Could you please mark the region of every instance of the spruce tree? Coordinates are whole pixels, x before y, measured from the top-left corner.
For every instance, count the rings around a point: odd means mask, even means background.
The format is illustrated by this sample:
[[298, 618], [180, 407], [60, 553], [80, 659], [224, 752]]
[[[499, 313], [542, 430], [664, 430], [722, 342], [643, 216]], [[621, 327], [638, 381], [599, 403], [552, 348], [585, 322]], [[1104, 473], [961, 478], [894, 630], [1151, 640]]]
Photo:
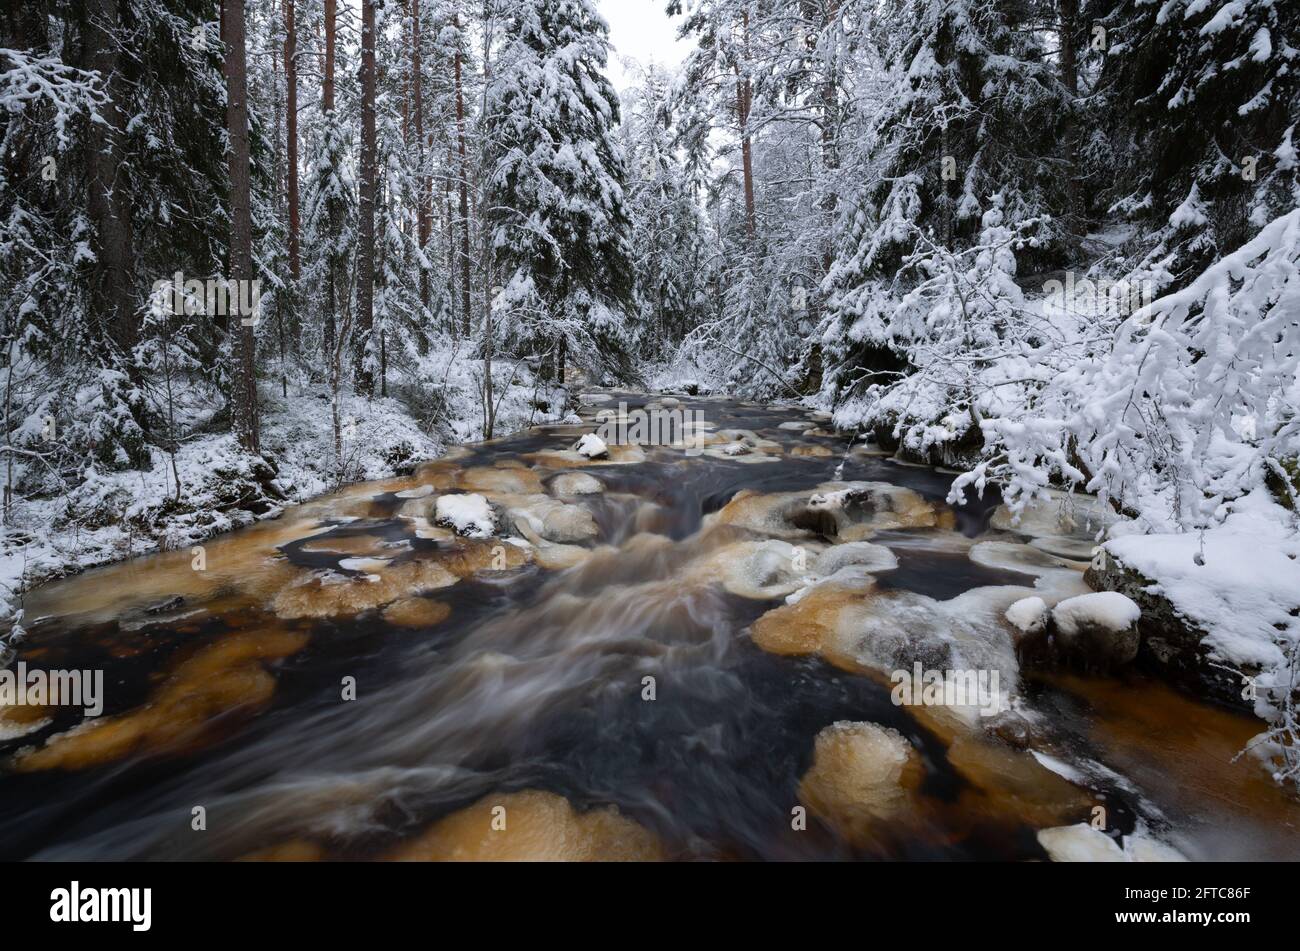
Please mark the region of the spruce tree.
[[547, 363], [562, 370], [567, 358], [599, 376], [631, 378], [628, 318], [634, 307], [628, 216], [624, 190], [624, 159], [614, 131], [619, 119], [619, 101], [603, 72], [607, 56], [607, 29], [589, 0], [523, 0], [513, 8], [505, 27], [505, 44], [487, 91], [486, 130], [492, 165], [487, 196], [497, 265], [507, 281], [494, 306], [503, 335], [548, 354]]

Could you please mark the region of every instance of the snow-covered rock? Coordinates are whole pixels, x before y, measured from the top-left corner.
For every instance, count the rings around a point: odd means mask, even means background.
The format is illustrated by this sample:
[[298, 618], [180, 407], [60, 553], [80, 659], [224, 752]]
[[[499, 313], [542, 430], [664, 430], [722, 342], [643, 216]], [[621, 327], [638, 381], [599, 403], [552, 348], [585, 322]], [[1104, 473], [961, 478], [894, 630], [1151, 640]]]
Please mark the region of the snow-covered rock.
[[479, 494], [441, 495], [435, 503], [435, 522], [452, 528], [459, 534], [466, 537], [483, 538], [491, 536], [495, 528], [495, 519], [491, 507], [486, 498]]
[[1098, 592], [1067, 599], [1057, 604], [1051, 614], [1057, 637], [1065, 653], [1089, 666], [1127, 665], [1137, 657], [1140, 641], [1137, 623], [1141, 617], [1140, 607], [1129, 598], [1116, 592]]
[[575, 448], [576, 452], [590, 459], [594, 459], [608, 456], [609, 450], [605, 440], [593, 433], [582, 435]]
[[1294, 530], [1291, 514], [1260, 490], [1234, 502], [1224, 522], [1201, 533], [1130, 534], [1108, 541], [1086, 576], [1093, 587], [1123, 592], [1139, 604], [1143, 612], [1144, 651], [1153, 670], [1206, 696], [1237, 705], [1243, 704], [1242, 677], [1223, 668], [1227, 666], [1255, 679], [1255, 713], [1267, 717], [1272, 692], [1287, 684], [1285, 642], [1300, 635], [1300, 535]]
[[1008, 608], [1005, 614], [1006, 619], [1019, 631], [1027, 635], [1036, 635], [1045, 631], [1049, 620], [1049, 613], [1046, 605], [1042, 598], [1034, 596], [1017, 601]]

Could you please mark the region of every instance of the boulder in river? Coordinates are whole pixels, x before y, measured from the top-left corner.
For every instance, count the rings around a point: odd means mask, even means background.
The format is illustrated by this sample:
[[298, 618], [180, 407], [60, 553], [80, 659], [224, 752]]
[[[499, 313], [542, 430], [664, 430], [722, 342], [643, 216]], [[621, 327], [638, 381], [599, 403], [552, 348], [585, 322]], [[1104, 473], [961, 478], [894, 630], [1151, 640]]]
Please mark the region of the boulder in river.
[[813, 763], [799, 785], [799, 798], [811, 812], [833, 827], [845, 839], [860, 847], [870, 846], [892, 827], [916, 815], [914, 795], [925, 776], [920, 757], [906, 738], [896, 730], [867, 722], [839, 721], [825, 728], [816, 737]]
[[1052, 611], [1052, 620], [1056, 638], [1065, 657], [1089, 669], [1105, 669], [1127, 665], [1137, 658], [1140, 642], [1138, 623], [1142, 613], [1137, 604], [1125, 595], [1114, 592], [1095, 592], [1060, 601]]
[[581, 471], [571, 471], [562, 473], [554, 477], [550, 484], [550, 489], [554, 495], [561, 498], [574, 496], [600, 494], [605, 490], [602, 483], [589, 474]]
[[1141, 612], [1140, 626], [1142, 635], [1137, 664], [1143, 671], [1203, 697], [1253, 712], [1254, 702], [1243, 696], [1242, 676], [1251, 677], [1259, 672], [1257, 668], [1243, 667], [1240, 676], [1222, 667], [1205, 641], [1208, 632], [1178, 612], [1153, 581], [1108, 553], [1093, 562], [1085, 574], [1085, 580], [1094, 590], [1121, 593], [1137, 604]]

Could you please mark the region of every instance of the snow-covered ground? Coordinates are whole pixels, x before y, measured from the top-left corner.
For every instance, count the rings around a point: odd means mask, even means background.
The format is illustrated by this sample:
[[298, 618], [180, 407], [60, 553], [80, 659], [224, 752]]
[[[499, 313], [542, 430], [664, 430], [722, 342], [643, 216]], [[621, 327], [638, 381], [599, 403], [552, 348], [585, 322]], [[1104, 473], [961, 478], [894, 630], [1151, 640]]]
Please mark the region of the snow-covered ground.
[[[1129, 532], [1107, 542], [1104, 548], [1121, 563], [1155, 582], [1153, 592], [1166, 598], [1183, 618], [1202, 631], [1215, 659], [1234, 669], [1261, 669], [1256, 687], [1271, 687], [1288, 663], [1287, 655], [1300, 635], [1296, 614], [1300, 609], [1300, 536], [1295, 529], [1294, 515], [1275, 502], [1263, 489], [1232, 502], [1222, 523], [1203, 532], [1136, 533], [1132, 524], [1117, 526], [1114, 532]], [[1257, 712], [1267, 715], [1267, 691], [1257, 690]]]
[[[483, 438], [482, 408], [478, 398], [479, 365], [447, 351], [429, 355], [411, 385], [392, 385], [393, 397], [367, 400], [345, 393], [340, 399], [341, 460], [335, 460], [334, 415], [328, 387], [291, 385], [287, 400], [269, 383], [262, 387], [261, 446], [274, 471], [241, 452], [229, 432], [200, 435], [182, 443], [174, 460], [155, 446], [147, 471], [85, 472], [82, 481], [66, 494], [15, 501], [12, 522], [0, 546], [0, 623], [16, 621], [13, 632], [21, 636], [21, 594], [43, 581], [161, 549], [183, 549], [210, 537], [280, 514], [286, 506], [302, 503], [349, 483], [389, 477], [442, 454], [449, 445]], [[493, 368], [499, 402], [494, 436], [566, 416], [565, 393], [537, 386], [526, 370], [503, 364]]]

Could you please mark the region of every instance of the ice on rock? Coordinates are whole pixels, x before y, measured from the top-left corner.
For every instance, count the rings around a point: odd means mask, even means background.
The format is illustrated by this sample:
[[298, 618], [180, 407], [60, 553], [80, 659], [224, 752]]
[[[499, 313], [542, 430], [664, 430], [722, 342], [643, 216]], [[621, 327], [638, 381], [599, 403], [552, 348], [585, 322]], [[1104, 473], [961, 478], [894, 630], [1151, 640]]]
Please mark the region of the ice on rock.
[[546, 450], [525, 454], [523, 458], [532, 464], [551, 469], [579, 468], [595, 464], [602, 465], [628, 465], [641, 463], [646, 460], [645, 452], [641, 446], [633, 444], [617, 444], [607, 447], [607, 455], [592, 457], [575, 450]]
[[608, 446], [602, 438], [593, 433], [583, 434], [575, 448], [576, 452], [589, 459], [593, 459], [603, 457], [609, 454]]
[[[879, 591], [868, 576], [854, 580], [840, 577], [847, 568], [835, 577], [812, 587], [797, 600], [765, 613], [752, 625], [751, 636], [758, 646], [773, 653], [788, 655], [819, 654], [840, 668], [852, 671], [875, 670], [887, 676], [898, 670], [911, 670], [918, 661], [927, 669], [997, 671], [999, 693], [1014, 694], [1019, 670], [1011, 635], [1003, 616], [1010, 605], [1032, 592], [1023, 587], [990, 587], [973, 589], [945, 602], [909, 591]], [[975, 709], [953, 708], [965, 721], [972, 722], [979, 716]]]
[[1038, 841], [1053, 862], [1125, 862], [1124, 851], [1108, 836], [1086, 822], [1073, 825], [1040, 830], [1037, 834]]
[[566, 503], [541, 494], [524, 496], [503, 496], [499, 500], [513, 524], [520, 534], [535, 545], [540, 545], [545, 542], [564, 543], [582, 542], [596, 537], [599, 533], [599, 528], [591, 512], [581, 505]]
[[907, 739], [895, 729], [866, 722], [839, 721], [824, 729], [816, 736], [813, 763], [799, 785], [799, 798], [811, 812], [833, 827], [844, 838], [861, 847], [869, 846], [899, 821], [906, 821], [916, 813], [914, 794], [925, 776], [921, 759]]
[[1140, 831], [1124, 837], [1124, 843], [1122, 848], [1109, 836], [1087, 823], [1043, 829], [1037, 833], [1037, 839], [1053, 862], [1184, 862], [1188, 859], [1174, 848]]
[[804, 431], [816, 428], [816, 424], [808, 421], [790, 421], [779, 424], [778, 428], [782, 430], [793, 431]]
[[813, 566], [813, 574], [826, 579], [847, 566], [862, 566], [867, 572], [875, 572], [892, 570], [898, 567], [897, 555], [887, 547], [869, 542], [853, 542], [833, 546], [825, 550], [816, 560]]
[[418, 597], [400, 599], [387, 606], [383, 611], [383, 619], [394, 626], [414, 628], [432, 627], [447, 619], [451, 613], [451, 609], [447, 604]]
[[817, 445], [800, 445], [793, 447], [790, 451], [790, 455], [797, 458], [800, 457], [823, 458], [830, 457], [834, 455], [831, 449], [825, 446]]
[[1028, 500], [1018, 514], [1005, 504], [998, 506], [990, 521], [991, 528], [1033, 536], [1065, 536], [1083, 540], [1095, 538], [1099, 532], [1120, 521], [1115, 512], [1092, 496], [1066, 493], [1058, 490], [1047, 490], [1047, 497]]
[[902, 528], [946, 527], [951, 525], [951, 511], [941, 511], [910, 489], [885, 483], [865, 482], [834, 482], [821, 485], [811, 492], [784, 492], [763, 494], [751, 491], [738, 492], [724, 508], [708, 517], [711, 523], [740, 526], [755, 531], [787, 538], [805, 538], [818, 535], [835, 538], [839, 542], [863, 541], [880, 531]]
[[1029, 543], [1031, 547], [1061, 558], [1078, 562], [1089, 562], [1093, 557], [1097, 547], [1095, 542], [1090, 539], [1073, 538], [1066, 536], [1044, 536], [1031, 539]]
[[390, 563], [390, 559], [376, 558], [349, 558], [340, 560], [339, 567], [345, 570], [367, 574], [380, 570]]
[[807, 581], [806, 552], [784, 541], [768, 540], [760, 542], [747, 541], [723, 547], [703, 557], [687, 569], [688, 576], [704, 582], [719, 581], [732, 595], [759, 600], [768, 600], [783, 597], [802, 587]]
[[566, 472], [555, 477], [550, 484], [550, 488], [553, 494], [559, 497], [567, 497], [600, 494], [605, 490], [603, 484], [592, 476], [583, 472]]
[[283, 586], [274, 597], [271, 605], [277, 616], [287, 619], [351, 616], [383, 606], [399, 598], [452, 586], [459, 582], [459, 577], [438, 560], [415, 560], [387, 566], [376, 573], [353, 577], [330, 572], [313, 572], [293, 584]]
[[1188, 858], [1179, 851], [1166, 843], [1138, 832], [1125, 837], [1124, 844], [1124, 851], [1126, 856], [1130, 861], [1139, 862], [1188, 862]]
[[416, 537], [422, 540], [449, 541], [457, 537], [454, 531], [431, 524], [426, 518], [418, 516], [398, 515], [404, 521], [409, 522]]
[[532, 469], [522, 468], [476, 467], [462, 471], [457, 480], [457, 486], [468, 491], [487, 493], [533, 494], [542, 492], [542, 484], [539, 476]]
[[[527, 790], [505, 794], [492, 794], [461, 810], [443, 818], [420, 835], [398, 847], [388, 858], [397, 861], [657, 861], [665, 857], [664, 847], [653, 833], [610, 806], [579, 811], [559, 795], [544, 791]], [[502, 809], [510, 820], [497, 831], [489, 831]]]
[[435, 523], [452, 527], [460, 535], [473, 538], [485, 538], [491, 536], [495, 528], [495, 519], [487, 499], [480, 494], [466, 494], [462, 495], [443, 495], [438, 498], [435, 505]]
[[971, 560], [984, 566], [1033, 576], [1037, 579], [1034, 586], [1049, 602], [1090, 592], [1084, 581], [1082, 572], [1077, 565], [1028, 545], [1001, 541], [983, 541], [971, 546], [969, 553]]
[[400, 491], [395, 493], [396, 497], [406, 500], [411, 500], [424, 498], [432, 494], [436, 489], [430, 485], [423, 485], [411, 489]]
[[840, 649], [864, 665], [886, 673], [909, 668], [919, 660], [926, 669], [945, 670], [951, 669], [998, 671], [1001, 691], [1014, 691], [1019, 669], [1010, 635], [1001, 621], [1008, 601], [1017, 597], [1022, 588], [976, 588], [948, 601], [939, 601], [913, 592], [895, 591], [881, 593], [869, 600], [862, 615], [841, 632]]

